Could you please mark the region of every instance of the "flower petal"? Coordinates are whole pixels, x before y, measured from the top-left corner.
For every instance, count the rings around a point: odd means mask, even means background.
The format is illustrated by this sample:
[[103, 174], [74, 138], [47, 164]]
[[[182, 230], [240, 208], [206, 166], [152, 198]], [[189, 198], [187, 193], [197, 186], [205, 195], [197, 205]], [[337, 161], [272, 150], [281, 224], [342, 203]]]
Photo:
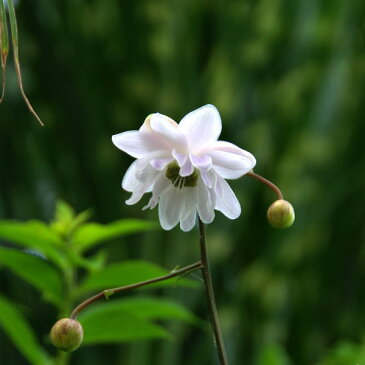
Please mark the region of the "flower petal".
[[169, 163], [173, 161], [173, 158], [171, 157], [163, 157], [159, 158], [151, 159], [150, 163], [153, 168], [159, 171], [162, 171]]
[[213, 194], [211, 194], [209, 190], [202, 181], [201, 179], [198, 180], [197, 189], [197, 207], [199, 216], [203, 223], [209, 224], [213, 221], [215, 214], [214, 212], [215, 202], [213, 202]]
[[184, 117], [179, 124], [179, 128], [185, 135], [189, 144], [189, 149], [198, 152], [205, 146], [217, 140], [221, 132], [222, 126], [221, 119], [218, 110], [212, 105], [206, 105], [191, 112]]
[[211, 168], [212, 164], [212, 159], [210, 156], [206, 155], [196, 155], [190, 154], [190, 159], [194, 167], [195, 167], [200, 170], [208, 170]]
[[189, 231], [194, 227], [196, 219], [197, 209], [197, 195], [196, 197], [197, 192], [196, 188], [189, 187], [185, 187], [184, 189], [183, 187], [184, 201], [184, 208], [181, 214], [180, 221], [180, 228], [184, 231]]
[[177, 162], [180, 168], [181, 167], [186, 163], [188, 157], [187, 154], [185, 154], [178, 152], [175, 148], [172, 152], [172, 156], [174, 157]]
[[215, 209], [220, 211], [227, 217], [231, 219], [235, 219], [239, 217], [241, 213], [241, 208], [240, 204], [231, 188], [227, 182], [223, 178], [219, 177], [217, 179], [216, 193], [217, 192]]
[[136, 162], [138, 161], [134, 161], [129, 167], [126, 172], [123, 178], [122, 183], [122, 188], [127, 191], [129, 192], [133, 192], [137, 187], [140, 183], [138, 179], [137, 181], [136, 174]]
[[183, 198], [183, 202], [184, 206], [181, 215], [181, 220], [185, 220], [190, 214], [192, 210], [196, 211], [197, 199], [196, 193], [196, 189], [192, 187], [184, 187], [182, 190]]
[[184, 232], [188, 232], [189, 231], [195, 226], [196, 220], [196, 207], [193, 211], [192, 209], [191, 211], [187, 217], [183, 220], [180, 221], [180, 227]]
[[203, 171], [203, 170], [200, 171], [200, 175], [205, 185], [209, 188], [215, 188], [216, 180], [216, 175], [215, 171], [211, 169], [212, 170], [207, 171]]
[[152, 196], [149, 201], [149, 203], [142, 209], [144, 210], [149, 208], [152, 209], [158, 204], [160, 195], [172, 185], [170, 180], [165, 176], [165, 173], [161, 172], [158, 176], [154, 184], [152, 192]]
[[162, 228], [166, 230], [169, 230], [176, 226], [179, 221], [180, 217], [183, 207], [183, 194], [179, 193], [180, 189], [176, 188], [171, 189], [166, 191], [161, 195], [159, 205], [159, 217]]
[[132, 196], [127, 200], [124, 202], [128, 205], [133, 205], [137, 203], [142, 197], [144, 195], [145, 191], [141, 190], [137, 190], [137, 191], [132, 192]]
[[207, 152], [212, 159], [212, 161], [214, 170], [221, 176], [226, 179], [236, 179], [242, 176], [251, 170], [255, 165], [255, 161], [254, 157], [250, 154], [252, 157], [240, 155], [233, 153], [217, 150], [211, 149]]
[[138, 202], [145, 193], [151, 191], [157, 176], [160, 173], [151, 167], [148, 158], [142, 158], [144, 159], [137, 160], [129, 167], [123, 179], [122, 183], [122, 187], [126, 190], [132, 192], [132, 195], [126, 202], [127, 205], [132, 205]]
[[180, 168], [179, 175], [183, 177], [188, 176], [189, 176], [193, 173], [194, 169], [194, 168], [190, 160], [191, 159], [187, 159], [184, 165]]
[[251, 159], [255, 163], [256, 160], [252, 154], [240, 148], [232, 143], [224, 141], [217, 141], [208, 146], [212, 149], [218, 150], [230, 153], [236, 154], [241, 156], [245, 156]]
[[140, 158], [144, 157], [150, 153], [160, 150], [165, 151], [170, 149], [169, 145], [161, 138], [159, 136], [152, 133], [148, 133], [139, 131], [128, 131], [126, 132], [120, 133], [112, 136], [112, 141], [116, 147], [120, 149], [135, 158]]
[[174, 121], [167, 117], [158, 113], [156, 113], [151, 116], [150, 123], [151, 128], [153, 132], [154, 132], [165, 140], [169, 144], [171, 148], [175, 148], [180, 151], [187, 151], [187, 141], [183, 133], [179, 131], [178, 126]]

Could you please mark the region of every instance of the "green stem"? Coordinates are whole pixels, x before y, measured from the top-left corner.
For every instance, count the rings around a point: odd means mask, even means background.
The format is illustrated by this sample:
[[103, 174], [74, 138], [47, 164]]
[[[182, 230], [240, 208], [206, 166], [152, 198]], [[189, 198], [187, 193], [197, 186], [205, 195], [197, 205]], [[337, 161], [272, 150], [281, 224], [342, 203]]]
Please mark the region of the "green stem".
[[98, 300], [103, 298], [106, 299], [113, 294], [123, 292], [129, 290], [134, 289], [168, 279], [202, 268], [203, 266], [201, 262], [198, 262], [182, 268], [178, 270], [174, 270], [168, 274], [158, 277], [129, 285], [104, 290], [93, 296], [89, 298], [77, 306], [72, 312], [70, 316], [71, 319], [75, 319], [80, 312], [91, 304]]
[[220, 365], [228, 365], [228, 362], [226, 354], [221, 330], [219, 320], [215, 299], [212, 282], [210, 271], [206, 240], [205, 227], [203, 223], [199, 217], [200, 241], [200, 248], [201, 260], [203, 267], [201, 268], [208, 302], [208, 306], [211, 324], [217, 349]]
[[58, 365], [68, 365], [69, 363], [70, 356], [71, 354], [67, 352], [61, 351], [59, 351], [56, 360], [55, 364]]
[[252, 172], [248, 172], [246, 175], [254, 178], [262, 183], [263, 183], [276, 193], [278, 200], [283, 200], [283, 195], [280, 189], [274, 184], [270, 181], [263, 177], [251, 171]]

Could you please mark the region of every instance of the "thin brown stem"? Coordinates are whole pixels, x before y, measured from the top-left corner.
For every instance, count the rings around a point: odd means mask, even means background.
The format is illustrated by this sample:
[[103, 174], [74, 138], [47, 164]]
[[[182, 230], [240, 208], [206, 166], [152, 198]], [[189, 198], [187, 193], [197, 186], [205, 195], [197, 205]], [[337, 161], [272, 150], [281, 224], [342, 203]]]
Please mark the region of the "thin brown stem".
[[201, 260], [203, 267], [201, 268], [208, 302], [208, 306], [211, 324], [214, 336], [215, 344], [217, 349], [220, 365], [228, 365], [228, 363], [223, 340], [215, 299], [212, 282], [210, 271], [206, 240], [205, 227], [203, 223], [199, 217], [200, 241], [200, 248]]
[[70, 316], [71, 319], [75, 319], [80, 312], [91, 304], [98, 300], [103, 298], [106, 299], [113, 294], [122, 292], [134, 289], [168, 279], [202, 268], [203, 266], [202, 262], [196, 262], [196, 263], [189, 265], [178, 270], [174, 270], [168, 274], [158, 277], [144, 281], [124, 286], [104, 290], [93, 296], [89, 298], [77, 306], [72, 312]]
[[245, 175], [252, 177], [268, 186], [271, 189], [277, 194], [278, 200], [282, 200], [283, 199], [283, 195], [280, 189], [274, 184], [270, 181], [263, 177], [251, 171], [252, 172], [249, 172]]

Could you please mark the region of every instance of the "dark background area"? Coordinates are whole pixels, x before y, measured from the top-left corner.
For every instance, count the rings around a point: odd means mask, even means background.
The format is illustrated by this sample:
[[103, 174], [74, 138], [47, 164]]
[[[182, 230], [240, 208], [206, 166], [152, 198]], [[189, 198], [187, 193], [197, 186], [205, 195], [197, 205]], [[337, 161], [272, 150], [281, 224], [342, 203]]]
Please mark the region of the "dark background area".
[[[295, 365], [316, 364], [342, 340], [361, 345], [365, 332], [365, 232], [364, 217], [365, 195], [364, 150], [365, 122], [365, 6], [362, 0], [259, 0], [255, 1], [75, 0], [21, 1], [17, 3], [21, 64], [25, 89], [34, 107], [46, 124], [42, 129], [21, 100], [10, 55], [5, 101], [0, 107], [0, 218], [24, 220], [34, 218], [49, 221], [52, 217], [56, 199], [61, 198], [74, 206], [77, 211], [93, 208], [93, 220], [104, 223], [127, 217], [136, 217], [157, 220], [157, 210], [146, 212], [140, 211], [147, 199], [131, 208], [123, 204], [130, 194], [121, 191], [120, 182], [132, 159], [115, 148], [111, 142], [111, 135], [127, 130], [138, 129], [148, 114], [158, 111], [178, 121], [188, 112], [207, 103], [214, 104], [221, 113], [223, 124], [222, 139], [228, 140], [253, 153], [258, 161], [255, 171], [276, 183], [296, 209], [296, 223], [288, 230], [273, 230], [266, 221], [266, 210], [275, 197], [271, 191], [247, 177], [230, 182], [244, 209], [240, 218], [231, 222], [219, 213], [208, 229], [208, 241], [212, 263], [213, 277], [224, 336], [231, 364], [272, 364], [261, 359], [271, 349]], [[130, 345], [85, 347], [75, 354], [73, 364], [175, 364], [206, 365], [214, 363], [215, 356], [210, 335], [183, 324], [171, 323], [174, 341], [142, 342]], [[111, 261], [135, 258], [150, 260], [169, 268], [193, 262], [198, 256], [198, 232], [183, 233], [177, 229], [136, 235], [105, 247]], [[54, 313], [32, 292], [26, 291], [18, 278], [2, 270], [0, 274], [0, 290], [35, 314], [29, 319], [43, 337], [54, 321]], [[207, 315], [203, 293], [198, 290], [188, 295], [175, 291], [171, 294], [204, 319]], [[0, 330], [1, 364], [24, 364], [12, 345]]]

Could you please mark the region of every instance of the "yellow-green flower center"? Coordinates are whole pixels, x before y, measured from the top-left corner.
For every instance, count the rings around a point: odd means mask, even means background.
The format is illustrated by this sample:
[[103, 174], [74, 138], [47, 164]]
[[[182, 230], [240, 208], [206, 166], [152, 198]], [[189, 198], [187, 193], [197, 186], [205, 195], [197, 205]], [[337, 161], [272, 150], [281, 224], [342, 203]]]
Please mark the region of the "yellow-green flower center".
[[196, 187], [199, 175], [198, 170], [194, 169], [193, 173], [191, 175], [183, 177], [179, 175], [180, 168], [177, 162], [173, 161], [167, 166], [166, 173], [166, 177], [171, 181], [174, 186], [180, 188], [180, 189], [184, 187]]

